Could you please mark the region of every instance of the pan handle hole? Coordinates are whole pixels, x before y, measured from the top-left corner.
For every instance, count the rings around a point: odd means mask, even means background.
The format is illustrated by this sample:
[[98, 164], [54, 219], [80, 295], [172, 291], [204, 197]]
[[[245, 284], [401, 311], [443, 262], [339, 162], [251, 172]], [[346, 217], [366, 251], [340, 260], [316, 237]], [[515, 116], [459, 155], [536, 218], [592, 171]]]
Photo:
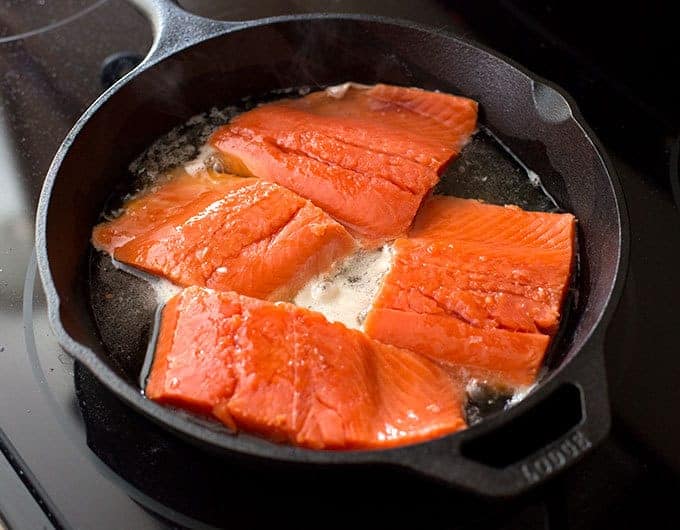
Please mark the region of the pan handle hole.
[[560, 438], [583, 420], [582, 397], [580, 389], [573, 384], [563, 384], [534, 407], [499, 428], [463, 442], [461, 449], [462, 455], [470, 459], [495, 468], [503, 468], [521, 460]]

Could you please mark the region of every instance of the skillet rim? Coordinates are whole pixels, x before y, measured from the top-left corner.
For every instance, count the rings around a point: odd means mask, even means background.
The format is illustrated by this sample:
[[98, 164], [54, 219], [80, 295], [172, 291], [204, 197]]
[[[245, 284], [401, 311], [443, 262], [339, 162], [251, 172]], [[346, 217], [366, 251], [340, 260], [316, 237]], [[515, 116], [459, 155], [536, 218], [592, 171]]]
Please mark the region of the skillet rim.
[[[281, 462], [315, 464], [387, 464], [419, 470], [406, 455], [426, 446], [437, 441], [452, 440], [454, 450], [473, 432], [486, 431], [504, 424], [535, 406], [556, 376], [561, 374], [591, 345], [600, 353], [603, 334], [620, 299], [628, 267], [629, 251], [629, 226], [624, 194], [617, 174], [602, 145], [585, 121], [572, 97], [561, 87], [539, 76], [505, 56], [473, 40], [443, 28], [435, 28], [405, 20], [379, 16], [350, 14], [312, 14], [272, 17], [239, 23], [225, 22], [207, 33], [164, 49], [163, 43], [156, 39], [142, 63], [100, 95], [82, 114], [67, 135], [54, 156], [43, 184], [36, 214], [36, 251], [38, 268], [46, 296], [49, 320], [58, 342], [68, 353], [85, 366], [106, 386], [127, 403], [153, 420], [181, 435], [209, 445], [212, 449]], [[265, 440], [252, 440], [220, 433], [180, 417], [175, 411], [147, 399], [101, 360], [93, 350], [74, 340], [63, 327], [60, 316], [61, 302], [53, 280], [47, 253], [47, 220], [53, 188], [63, 162], [68, 155], [72, 145], [87, 123], [99, 109], [106, 102], [122, 87], [140, 74], [172, 56], [209, 40], [221, 38], [231, 33], [267, 25], [294, 22], [316, 22], [326, 20], [343, 20], [399, 27], [431, 35], [439, 35], [491, 56], [505, 63], [534, 85], [538, 83], [553, 89], [563, 98], [570, 112], [566, 120], [573, 120], [595, 151], [604, 168], [613, 194], [618, 224], [618, 252], [613, 279], [606, 290], [604, 306], [585, 335], [581, 346], [555, 370], [544, 378], [539, 387], [513, 408], [468, 429], [424, 442], [386, 449], [338, 451], [322, 451], [275, 444]], [[201, 17], [194, 18], [215, 22]]]

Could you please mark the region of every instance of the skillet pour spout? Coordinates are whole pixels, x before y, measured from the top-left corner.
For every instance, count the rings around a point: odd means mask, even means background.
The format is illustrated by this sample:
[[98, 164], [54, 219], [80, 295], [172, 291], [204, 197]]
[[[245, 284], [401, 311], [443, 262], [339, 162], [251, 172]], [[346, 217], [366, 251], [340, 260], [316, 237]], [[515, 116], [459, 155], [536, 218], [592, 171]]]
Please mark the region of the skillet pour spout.
[[[189, 14], [170, 1], [159, 0], [133, 0], [152, 21], [156, 40], [144, 61], [104, 93], [80, 118], [59, 148], [45, 180], [37, 213], [36, 240], [39, 270], [47, 296], [51, 324], [61, 345], [120, 398], [169, 430], [212, 452], [311, 466], [379, 464], [404, 468], [476, 494], [504, 497], [519, 494], [573, 464], [608, 434], [610, 418], [602, 351], [603, 334], [621, 292], [628, 251], [627, 219], [620, 186], [597, 140], [582, 119], [572, 100], [561, 90], [493, 52], [444, 31], [406, 22], [366, 16], [312, 15], [283, 17], [239, 23], [215, 21]], [[126, 358], [117, 355], [103, 343], [89, 305], [88, 262], [91, 250], [90, 232], [114, 187], [119, 186], [130, 162], [159, 136], [200, 112], [285, 87], [324, 87], [350, 80], [371, 85], [378, 82], [435, 89], [464, 95], [479, 101], [483, 124], [539, 176], [550, 195], [577, 217], [580, 248], [579, 303], [571, 316], [559, 358], [550, 364], [538, 387], [516, 406], [462, 432], [420, 444], [379, 451], [316, 451], [279, 445], [244, 434], [236, 436], [147, 400], [140, 391], [137, 375]]]

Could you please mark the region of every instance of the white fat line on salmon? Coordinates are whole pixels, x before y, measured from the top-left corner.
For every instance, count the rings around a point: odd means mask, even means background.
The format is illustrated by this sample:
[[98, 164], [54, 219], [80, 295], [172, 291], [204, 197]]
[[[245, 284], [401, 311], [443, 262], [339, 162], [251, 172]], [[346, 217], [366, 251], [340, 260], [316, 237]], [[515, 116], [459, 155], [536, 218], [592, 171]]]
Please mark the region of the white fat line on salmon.
[[113, 266], [118, 269], [129, 274], [145, 281], [152, 287], [156, 295], [157, 303], [162, 304], [166, 302], [171, 298], [182, 290], [182, 288], [163, 278], [151, 274], [134, 267], [121, 262], [112, 257], [110, 258]]
[[293, 304], [321, 313], [331, 322], [339, 322], [350, 328], [362, 330], [364, 320], [377, 295], [383, 279], [392, 266], [393, 260], [393, 250], [391, 245], [385, 245], [378, 250], [360, 250], [335, 264], [330, 270], [311, 279], [296, 295], [293, 300]]

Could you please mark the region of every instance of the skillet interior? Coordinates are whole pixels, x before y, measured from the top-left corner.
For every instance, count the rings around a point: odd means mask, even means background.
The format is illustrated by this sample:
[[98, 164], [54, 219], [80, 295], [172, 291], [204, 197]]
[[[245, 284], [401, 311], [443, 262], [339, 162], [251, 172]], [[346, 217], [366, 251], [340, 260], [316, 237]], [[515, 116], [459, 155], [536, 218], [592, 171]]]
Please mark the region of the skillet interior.
[[[90, 308], [87, 280], [90, 231], [112, 190], [126, 177], [128, 164], [156, 138], [198, 112], [286, 86], [326, 86], [350, 79], [365, 83], [382, 82], [443, 90], [468, 96], [480, 102], [481, 119], [516, 154], [541, 177], [544, 185], [559, 204], [579, 218], [580, 260], [579, 309], [570, 319], [572, 328], [564, 345], [564, 356], [557, 372], [573, 359], [591, 335], [607, 305], [616, 280], [621, 254], [621, 229], [617, 197], [602, 159], [572, 115], [569, 105], [558, 92], [544, 84], [536, 82], [498, 58], [444, 34], [368, 20], [339, 18], [306, 18], [253, 26], [194, 45], [137, 74], [102, 103], [74, 138], [60, 165], [54, 165], [46, 182], [42, 211], [47, 208], [46, 216], [38, 225], [38, 247], [46, 241], [47, 249], [39, 249], [41, 273], [48, 263], [54, 290], [48, 285], [48, 296], [60, 298], [59, 312], [51, 317], [67, 333], [59, 340], [119, 395], [164, 424], [214, 446], [275, 458], [309, 462], [371, 461], [371, 456], [357, 457], [357, 453], [322, 453], [274, 445], [255, 438], [224, 436], [144, 400], [138, 392], [137, 374], [126, 359], [117, 357], [101, 343]], [[401, 456], [409, 447], [391, 451]]]
[[[153, 357], [154, 333], [160, 315], [157, 294], [143, 272], [114, 266], [109, 254], [91, 249], [89, 290], [93, 315], [101, 338], [111, 357], [117, 361], [128, 379], [138, 381], [140, 390], [144, 388]], [[493, 204], [515, 204], [529, 210], [554, 212], [561, 210], [540, 185], [532, 184], [526, 170], [494, 137], [487, 128], [480, 124], [480, 129], [456, 160], [447, 169], [433, 193], [480, 199]], [[260, 102], [282, 97], [281, 91], [277, 91], [263, 98], [251, 98], [237, 106], [230, 106], [223, 111], [212, 112], [201, 120], [191, 119], [162, 138], [133, 163], [134, 185], [121, 182], [121, 189], [114, 191], [107, 203], [100, 221], [108, 219], [119, 210], [130, 193], [147, 186], [153, 181], [155, 173], [173, 168], [176, 164], [193, 159], [209, 131], [232, 115], [247, 110]], [[571, 339], [571, 314], [577, 309], [578, 293], [576, 287], [578, 280], [578, 266], [572, 276], [572, 287], [567, 294], [559, 330], [549, 349], [539, 379], [543, 378], [550, 367], [556, 367], [564, 356], [565, 346]], [[491, 414], [501, 411], [512, 396], [509, 391], [488, 389], [470, 396], [466, 409], [468, 423], [472, 425]], [[285, 90], [286, 97], [298, 97], [299, 89]]]

